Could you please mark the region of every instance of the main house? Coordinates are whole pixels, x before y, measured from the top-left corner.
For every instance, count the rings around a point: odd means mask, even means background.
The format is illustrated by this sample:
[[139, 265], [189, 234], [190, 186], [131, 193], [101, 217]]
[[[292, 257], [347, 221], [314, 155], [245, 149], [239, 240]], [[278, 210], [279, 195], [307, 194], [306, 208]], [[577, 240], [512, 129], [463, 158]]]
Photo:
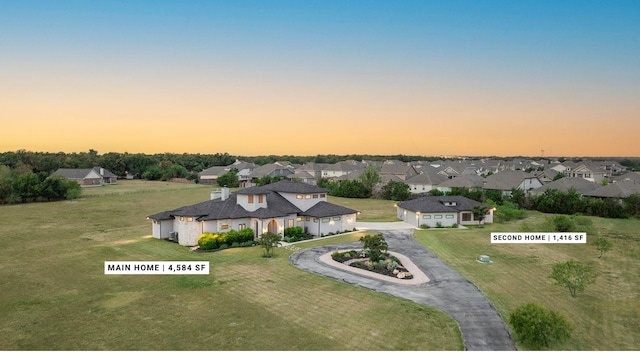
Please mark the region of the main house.
[[[485, 205], [477, 201], [461, 196], [425, 196], [397, 204], [397, 217], [402, 220], [416, 227], [423, 225], [430, 227], [438, 227], [438, 223], [443, 227], [451, 226], [455, 224], [462, 225], [471, 225], [478, 224], [478, 220], [474, 218], [473, 211], [473, 207]], [[493, 208], [488, 208], [482, 223], [493, 223]]]
[[153, 220], [152, 235], [157, 238], [176, 238], [179, 244], [186, 246], [196, 246], [198, 237], [205, 232], [226, 232], [232, 230], [252, 229], [256, 237], [267, 232], [278, 234], [283, 234], [285, 228], [301, 227], [307, 232], [315, 236], [320, 236], [355, 229], [357, 211], [327, 202], [327, 190], [318, 186], [288, 181], [282, 181], [263, 186], [246, 188], [231, 194], [226, 187], [216, 196], [212, 193], [212, 200], [152, 215], [147, 218]]

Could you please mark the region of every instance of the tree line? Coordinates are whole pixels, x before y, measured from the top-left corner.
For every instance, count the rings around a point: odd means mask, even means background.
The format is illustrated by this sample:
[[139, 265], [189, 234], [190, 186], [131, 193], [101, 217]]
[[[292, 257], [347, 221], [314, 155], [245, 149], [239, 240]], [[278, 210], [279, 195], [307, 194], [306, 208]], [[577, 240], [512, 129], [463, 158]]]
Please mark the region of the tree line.
[[147, 154], [139, 153], [126, 153], [109, 152], [101, 155], [95, 149], [90, 149], [86, 152], [75, 152], [71, 153], [59, 152], [37, 152], [25, 150], [20, 150], [0, 153], [0, 163], [12, 169], [27, 168], [35, 173], [44, 172], [50, 174], [60, 168], [90, 168], [99, 166], [109, 170], [115, 174], [123, 177], [128, 174], [141, 178], [146, 171], [150, 170], [149, 177], [157, 177], [158, 168], [164, 171], [172, 166], [179, 166], [183, 168], [189, 173], [197, 173], [213, 166], [227, 166], [238, 160], [263, 165], [280, 161], [287, 161], [297, 164], [302, 164], [311, 162], [333, 164], [341, 161], [350, 160], [363, 161], [361, 160], [380, 161], [392, 159], [406, 162], [422, 160], [427, 161], [433, 161], [443, 159], [436, 157], [397, 155], [322, 155], [306, 156], [284, 155], [249, 156], [234, 156], [227, 153], [204, 154], [174, 153]]
[[0, 204], [6, 204], [23, 203], [37, 201], [52, 201], [77, 198], [81, 193], [81, 188], [78, 183], [57, 175], [53, 176], [49, 176], [43, 173], [36, 174], [30, 171], [24, 172], [13, 170], [4, 165], [0, 165]]

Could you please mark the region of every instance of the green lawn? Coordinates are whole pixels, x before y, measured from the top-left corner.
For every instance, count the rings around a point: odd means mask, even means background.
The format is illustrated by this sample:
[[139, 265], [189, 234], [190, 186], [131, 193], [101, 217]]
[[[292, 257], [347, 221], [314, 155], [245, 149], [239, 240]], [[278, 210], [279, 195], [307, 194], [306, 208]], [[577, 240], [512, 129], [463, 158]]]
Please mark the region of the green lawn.
[[[574, 327], [572, 339], [562, 345], [554, 344], [554, 350], [640, 350], [640, 220], [620, 220], [592, 218], [596, 234], [588, 234], [588, 242], [593, 242], [599, 234], [615, 243], [613, 249], [598, 260], [598, 251], [590, 244], [506, 244], [490, 245], [490, 232], [511, 231], [520, 231], [525, 223], [528, 229], [536, 229], [536, 224], [541, 224], [548, 215], [530, 212], [525, 220], [504, 224], [494, 224], [467, 230], [422, 230], [414, 232], [416, 239], [480, 288], [489, 298], [505, 319], [517, 307], [527, 302], [534, 302], [563, 314]], [[575, 298], [571, 297], [568, 290], [555, 285], [549, 277], [552, 264], [570, 259], [594, 263], [599, 274], [598, 280]], [[489, 255], [494, 263], [486, 265], [475, 261], [479, 255]]]
[[[82, 198], [71, 202], [41, 203], [0, 207], [2, 223], [0, 243], [0, 350], [345, 350], [462, 350], [460, 333], [454, 321], [440, 311], [402, 299], [342, 283], [297, 269], [288, 262], [290, 250], [278, 248], [274, 259], [263, 259], [259, 248], [230, 249], [213, 253], [194, 253], [174, 243], [150, 238], [151, 224], [145, 219], [147, 215], [208, 199], [212, 187], [156, 182], [122, 182], [117, 185], [86, 189]], [[149, 260], [161, 261], [198, 260], [211, 262], [210, 276], [184, 275], [108, 275], [103, 274], [104, 261]], [[360, 234], [350, 234], [296, 246], [303, 247], [357, 240]]]
[[329, 196], [328, 201], [332, 203], [350, 208], [360, 212], [357, 217], [357, 221], [370, 222], [385, 222], [400, 221], [397, 217], [396, 208], [393, 206], [398, 203], [396, 201], [379, 199], [357, 199]]

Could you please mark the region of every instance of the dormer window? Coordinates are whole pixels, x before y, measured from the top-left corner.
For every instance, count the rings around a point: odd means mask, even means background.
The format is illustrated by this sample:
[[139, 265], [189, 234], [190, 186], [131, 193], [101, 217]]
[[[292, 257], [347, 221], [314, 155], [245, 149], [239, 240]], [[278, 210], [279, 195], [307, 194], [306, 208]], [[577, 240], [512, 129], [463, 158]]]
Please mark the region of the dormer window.
[[248, 195], [248, 202], [249, 204], [253, 204], [254, 202], [254, 196], [252, 195]]
[[258, 203], [263, 203], [264, 199], [264, 195], [258, 195]]
[[303, 199], [303, 195], [301, 194], [297, 194], [296, 197], [296, 199]]

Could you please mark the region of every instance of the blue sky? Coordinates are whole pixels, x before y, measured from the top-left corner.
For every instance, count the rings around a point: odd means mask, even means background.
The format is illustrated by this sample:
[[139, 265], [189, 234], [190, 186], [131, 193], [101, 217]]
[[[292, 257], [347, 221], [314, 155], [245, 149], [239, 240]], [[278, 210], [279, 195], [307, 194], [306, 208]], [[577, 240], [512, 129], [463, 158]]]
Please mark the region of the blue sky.
[[[110, 130], [141, 139], [152, 125], [166, 126], [185, 121], [219, 127], [233, 120], [244, 132], [268, 123], [270, 128], [290, 128], [307, 123], [325, 123], [321, 138], [333, 137], [336, 127], [353, 135], [363, 127], [372, 128], [362, 135], [378, 143], [360, 151], [357, 144], [340, 142], [293, 141], [290, 147], [256, 146], [248, 152], [264, 153], [273, 148], [281, 153], [353, 152], [408, 153], [435, 155], [442, 153], [532, 154], [544, 146], [559, 155], [640, 154], [640, 148], [628, 134], [639, 133], [640, 49], [640, 1], [288, 1], [4, 1], [0, 5], [0, 94], [9, 101], [0, 107], [0, 122], [15, 123], [4, 132], [12, 135], [1, 150], [86, 150], [91, 144], [23, 139], [29, 125], [53, 122], [75, 129], [81, 121], [104, 122], [109, 114], [114, 118]], [[401, 136], [384, 136], [390, 123], [424, 131], [446, 127], [466, 138], [465, 146], [451, 146], [451, 137], [426, 137], [430, 145], [417, 146], [421, 138], [403, 142]], [[168, 151], [239, 152], [243, 148], [230, 142], [211, 149], [185, 141]], [[618, 145], [600, 150], [563, 140], [557, 133], [571, 132], [590, 141]], [[94, 144], [101, 151], [132, 151], [124, 140]], [[501, 139], [514, 137], [504, 145], [482, 143], [494, 134]], [[611, 124], [610, 131], [596, 137], [592, 134], [602, 123]], [[532, 131], [551, 134], [546, 141], [529, 139]], [[162, 150], [149, 142], [134, 150], [153, 152]], [[77, 130], [92, 136], [90, 126]], [[190, 138], [188, 131], [178, 131], [177, 136]]]

